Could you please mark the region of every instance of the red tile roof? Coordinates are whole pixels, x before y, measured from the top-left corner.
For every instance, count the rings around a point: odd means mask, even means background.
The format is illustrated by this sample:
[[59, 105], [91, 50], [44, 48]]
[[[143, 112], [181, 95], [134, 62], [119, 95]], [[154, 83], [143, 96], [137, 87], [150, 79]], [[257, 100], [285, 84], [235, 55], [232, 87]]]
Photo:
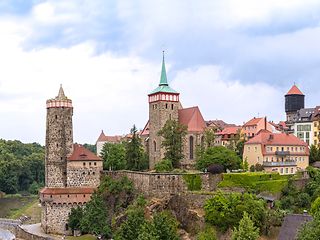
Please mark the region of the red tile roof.
[[145, 126], [141, 133], [139, 134], [142, 136], [149, 135], [149, 121], [148, 121]]
[[70, 188], [66, 187], [68, 188], [44, 188], [39, 192], [42, 194], [58, 195], [69, 194], [90, 194], [94, 193], [94, 192], [96, 188]]
[[241, 130], [241, 127], [240, 127], [227, 127], [225, 128], [220, 132], [217, 133], [217, 135], [221, 135], [232, 134], [237, 134], [240, 128]]
[[286, 95], [304, 95], [299, 89], [296, 85], [293, 85], [291, 89], [290, 89]]
[[71, 155], [68, 158], [69, 161], [102, 161], [102, 159], [81, 145], [79, 144], [74, 144], [73, 147], [73, 151]]
[[253, 118], [244, 124], [243, 126], [250, 126], [257, 125], [259, 121], [263, 119], [264, 118], [254, 118], [256, 117]]
[[206, 124], [198, 107], [197, 106], [195, 107], [188, 108], [182, 109], [180, 109], [178, 113], [179, 119], [179, 123], [180, 123], [188, 127], [188, 131], [191, 132], [202, 132], [206, 128]]
[[103, 131], [103, 129], [97, 141], [98, 142], [105, 142], [116, 143], [120, 143], [122, 139], [122, 136], [116, 136], [118, 135], [112, 136], [106, 136]]
[[273, 145], [283, 145], [302, 146], [308, 146], [307, 143], [306, 143], [297, 137], [291, 134], [281, 133], [271, 133], [270, 131], [262, 129], [255, 136], [246, 142], [246, 144], [254, 144]]
[[216, 119], [218, 120], [210, 120], [206, 121], [206, 125], [209, 127], [215, 127], [221, 130], [222, 130], [227, 127], [236, 127], [236, 125], [234, 124], [229, 124], [223, 121], [224, 120], [220, 120]]

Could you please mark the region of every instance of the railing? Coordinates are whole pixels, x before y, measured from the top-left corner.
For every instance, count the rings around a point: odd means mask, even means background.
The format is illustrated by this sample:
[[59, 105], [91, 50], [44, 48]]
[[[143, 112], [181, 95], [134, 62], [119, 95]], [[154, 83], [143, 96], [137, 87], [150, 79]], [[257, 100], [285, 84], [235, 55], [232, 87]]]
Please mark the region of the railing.
[[297, 165], [296, 162], [292, 161], [286, 161], [282, 162], [282, 161], [280, 162], [263, 162], [263, 166], [269, 167], [284, 166], [295, 166]]
[[276, 151], [275, 154], [279, 156], [285, 156], [290, 155], [290, 151]]

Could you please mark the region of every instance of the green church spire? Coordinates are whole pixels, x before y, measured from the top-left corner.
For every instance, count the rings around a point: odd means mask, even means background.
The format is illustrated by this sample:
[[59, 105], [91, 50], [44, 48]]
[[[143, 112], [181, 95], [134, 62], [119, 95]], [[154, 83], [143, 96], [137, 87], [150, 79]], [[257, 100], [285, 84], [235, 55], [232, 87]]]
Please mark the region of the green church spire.
[[164, 50], [163, 52], [163, 56], [162, 65], [162, 69], [161, 73], [160, 82], [159, 86], [168, 86], [167, 78], [166, 73], [165, 63], [164, 58]]

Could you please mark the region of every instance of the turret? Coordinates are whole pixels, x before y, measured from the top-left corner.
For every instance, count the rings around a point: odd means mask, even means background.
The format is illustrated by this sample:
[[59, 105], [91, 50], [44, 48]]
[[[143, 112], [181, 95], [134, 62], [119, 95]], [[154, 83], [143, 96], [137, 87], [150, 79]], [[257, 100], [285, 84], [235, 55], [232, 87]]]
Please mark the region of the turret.
[[62, 86], [60, 86], [58, 96], [52, 99], [47, 100], [46, 105], [47, 110], [46, 133], [46, 143], [45, 166], [45, 178], [46, 187], [66, 187], [67, 183], [67, 158], [72, 152], [73, 142], [73, 138], [72, 117], [73, 113], [72, 100], [67, 98], [64, 93]]
[[303, 108], [304, 108], [305, 102], [305, 95], [300, 91], [298, 87], [294, 84], [292, 87], [285, 96], [285, 110], [287, 117], [287, 122], [290, 123], [296, 121], [297, 111]]

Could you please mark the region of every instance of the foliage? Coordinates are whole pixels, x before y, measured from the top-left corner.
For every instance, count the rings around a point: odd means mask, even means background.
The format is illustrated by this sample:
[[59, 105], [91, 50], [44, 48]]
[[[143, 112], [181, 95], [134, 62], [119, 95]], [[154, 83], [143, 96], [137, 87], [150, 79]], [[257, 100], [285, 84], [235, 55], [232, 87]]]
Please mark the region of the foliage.
[[[207, 128], [206, 130], [205, 128], [204, 134], [204, 138], [206, 146], [207, 147], [213, 147], [214, 145], [215, 135], [216, 129], [212, 128]], [[202, 147], [204, 147], [203, 145]]]
[[159, 136], [163, 137], [163, 142], [162, 140], [161, 146], [165, 148], [165, 159], [167, 159], [171, 161], [174, 168], [179, 167], [179, 163], [181, 159], [183, 159], [184, 155], [183, 154], [183, 148], [185, 137], [187, 133], [187, 127], [174, 120], [167, 120], [167, 121], [164, 126], [158, 133]]
[[196, 191], [201, 190], [202, 186], [202, 181], [200, 175], [196, 174], [184, 174], [183, 177], [184, 181], [187, 183], [187, 187], [189, 191]]
[[238, 156], [242, 159], [243, 155], [245, 141], [244, 139], [240, 139], [236, 144], [236, 148], [235, 150]]
[[143, 208], [132, 208], [127, 211], [127, 217], [126, 221], [122, 223], [117, 232], [115, 236], [115, 240], [136, 240], [138, 237], [140, 232], [142, 232], [142, 227], [146, 222], [144, 215], [144, 211]]
[[132, 128], [130, 131], [132, 138], [126, 144], [126, 160], [127, 164], [126, 168], [130, 170], [133, 170], [138, 171], [148, 169], [148, 159], [141, 142], [141, 140], [137, 133], [137, 129], [135, 125], [134, 124]]
[[86, 233], [90, 233], [96, 235], [101, 235], [105, 237], [107, 237], [111, 235], [111, 229], [109, 224], [108, 223], [108, 214], [107, 216], [106, 206], [101, 195], [94, 193], [96, 194], [93, 194], [90, 201], [86, 204], [84, 209], [83, 212], [83, 218], [81, 219], [80, 226], [81, 231]]
[[[37, 183], [39, 188], [44, 185], [44, 161], [45, 157], [44, 152], [44, 147], [36, 143], [32, 143], [26, 144], [20, 142], [16, 140], [12, 141], [7, 141], [0, 138], [0, 190], [8, 194], [16, 193], [19, 191], [27, 191], [30, 189], [33, 193], [37, 192], [36, 185]], [[32, 189], [29, 187], [33, 183]]]
[[318, 215], [316, 215], [314, 219], [311, 221], [305, 224], [299, 231], [297, 235], [297, 240], [319, 240], [320, 238], [320, 216]]
[[286, 213], [285, 211], [278, 209], [267, 209], [263, 228], [265, 234], [268, 235], [269, 235], [271, 231], [271, 227], [278, 227], [282, 225], [283, 219]]
[[215, 230], [211, 227], [207, 226], [204, 230], [199, 233], [198, 234], [196, 239], [199, 240], [217, 240], [216, 234]]
[[312, 203], [310, 212], [312, 215], [316, 215], [316, 214], [320, 213], [320, 197], [317, 197], [313, 203]]
[[38, 194], [40, 187], [41, 189], [44, 185], [41, 183], [39, 184], [38, 182], [34, 181], [29, 187], [28, 192], [32, 194]]
[[99, 186], [98, 192], [101, 193], [108, 192], [112, 194], [117, 194], [124, 191], [125, 192], [133, 192], [134, 190], [133, 183], [125, 176], [118, 180], [114, 180], [110, 177], [109, 176], [105, 176], [101, 182]]
[[244, 212], [243, 217], [240, 222], [239, 224], [239, 228], [237, 230], [235, 227], [231, 239], [234, 240], [257, 240], [259, 237], [259, 229], [256, 227], [255, 227], [253, 222], [246, 212]]
[[68, 219], [68, 223], [69, 227], [73, 230], [78, 229], [80, 229], [80, 224], [83, 217], [83, 210], [82, 208], [78, 206], [77, 208], [72, 208]]
[[247, 212], [257, 227], [262, 228], [265, 217], [265, 203], [262, 199], [257, 199], [255, 195], [247, 193], [242, 194], [236, 193], [224, 194], [219, 192], [210, 199], [206, 201], [204, 208], [205, 212], [205, 219], [210, 223], [218, 227], [223, 231], [225, 231], [229, 228], [238, 226], [238, 224], [242, 217], [244, 212]]
[[234, 151], [228, 149], [222, 146], [217, 146], [215, 147], [208, 147], [198, 158], [196, 164], [197, 169], [202, 171], [212, 164], [219, 164], [223, 165], [224, 169], [228, 169], [230, 170], [235, 169], [239, 169], [241, 161], [241, 160]]
[[125, 147], [123, 143], [105, 143], [103, 146], [101, 153], [101, 156], [103, 160], [103, 169], [108, 170], [118, 170], [125, 169], [126, 167], [126, 151]]
[[242, 187], [248, 190], [254, 190], [259, 192], [266, 191], [273, 193], [279, 193], [286, 185], [287, 187], [288, 177], [277, 173], [272, 173], [254, 172], [256, 173], [248, 172], [243, 173], [223, 173], [223, 180], [218, 185], [218, 187]]
[[141, 230], [140, 234], [139, 232], [138, 240], [160, 240], [159, 237], [156, 232], [155, 227], [153, 223], [146, 222], [146, 223], [142, 225]]
[[169, 172], [173, 170], [172, 162], [170, 160], [164, 159], [160, 161], [155, 164], [155, 168], [156, 172]]
[[83, 143], [83, 147], [84, 147], [93, 153], [97, 154], [96, 145], [94, 144], [89, 144], [85, 143], [84, 145]]
[[224, 172], [224, 167], [220, 164], [212, 164], [208, 166], [207, 171], [208, 172], [214, 174], [219, 174]]
[[178, 224], [177, 222], [169, 212], [163, 211], [164, 212], [156, 213], [154, 216], [153, 220], [153, 224], [155, 228], [156, 235], [162, 240], [178, 240], [179, 238], [177, 234]]
[[316, 161], [320, 161], [320, 148], [315, 145], [311, 145], [310, 149], [310, 153], [309, 160], [310, 164], [316, 162]]
[[249, 169], [249, 165], [247, 159], [247, 157], [246, 157], [243, 162], [243, 167], [242, 165], [243, 170], [248, 171]]
[[255, 170], [256, 172], [260, 172], [264, 170], [263, 166], [261, 164], [257, 163], [255, 166]]

